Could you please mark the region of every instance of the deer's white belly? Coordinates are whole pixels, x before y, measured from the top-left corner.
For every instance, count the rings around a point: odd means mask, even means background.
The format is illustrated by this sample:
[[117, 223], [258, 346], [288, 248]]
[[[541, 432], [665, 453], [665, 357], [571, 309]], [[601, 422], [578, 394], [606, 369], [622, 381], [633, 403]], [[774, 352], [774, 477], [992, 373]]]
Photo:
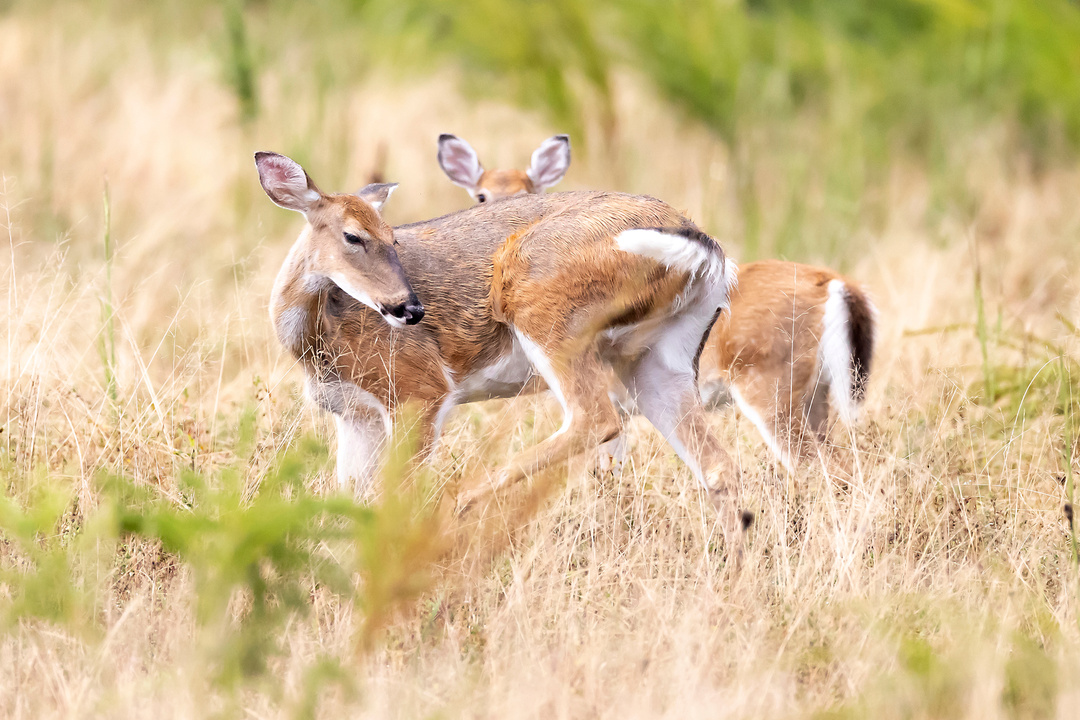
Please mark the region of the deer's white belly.
[[515, 338], [509, 350], [494, 362], [473, 372], [455, 384], [452, 391], [455, 404], [459, 404], [497, 398], [513, 397], [519, 394], [534, 373], [528, 358], [519, 341]]

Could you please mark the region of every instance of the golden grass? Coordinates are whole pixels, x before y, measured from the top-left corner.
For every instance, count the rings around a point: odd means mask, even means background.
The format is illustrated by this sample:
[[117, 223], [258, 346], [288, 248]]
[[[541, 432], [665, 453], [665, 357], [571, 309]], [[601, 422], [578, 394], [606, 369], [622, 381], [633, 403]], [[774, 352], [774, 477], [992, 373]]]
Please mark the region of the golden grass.
[[[1080, 712], [1080, 585], [1063, 513], [1062, 419], [1043, 404], [1018, 417], [1008, 403], [988, 407], [977, 402], [981, 358], [974, 331], [973, 247], [978, 249], [990, 319], [1016, 347], [994, 341], [991, 359], [1005, 368], [1044, 362], [1045, 349], [1020, 331], [1055, 342], [1075, 361], [1079, 341], [1055, 317], [1080, 318], [1075, 268], [1080, 266], [1080, 172], [1031, 175], [1000, 133], [989, 131], [965, 149], [971, 161], [958, 179], [971, 206], [935, 208], [934, 178], [918, 167], [898, 163], [872, 203], [882, 214], [858, 218], [846, 254], [796, 258], [839, 264], [869, 287], [881, 311], [881, 336], [864, 426], [858, 433], [861, 482], [845, 491], [810, 469], [791, 482], [779, 474], [747, 422], [719, 413], [714, 424], [744, 468], [744, 493], [757, 514], [744, 571], [736, 578], [725, 568], [712, 513], [667, 445], [640, 419], [631, 424], [632, 451], [623, 475], [596, 479], [579, 467], [492, 562], [461, 576], [448, 564], [422, 599], [390, 625], [371, 656], [354, 653], [360, 610], [315, 591], [312, 615], [288, 626], [285, 657], [272, 666], [270, 680], [234, 695], [214, 684], [193, 615], [191, 578], [155, 547], [132, 545], [115, 569], [99, 635], [83, 636], [41, 623], [18, 623], [0, 639], [0, 715], [7, 717], [303, 717], [309, 688], [317, 688], [317, 716], [616, 717], [1071, 717]], [[448, 130], [469, 139], [489, 166], [524, 164], [534, 146], [557, 129], [504, 105], [462, 99], [449, 72], [406, 82], [376, 76], [320, 95], [288, 73], [287, 59], [262, 78], [262, 118], [243, 128], [216, 66], [195, 49], [156, 50], [137, 22], [104, 25], [55, 11], [0, 14], [0, 156], [5, 288], [2, 435], [9, 494], [24, 496], [35, 473], [46, 473], [78, 489], [71, 524], [96, 503], [93, 475], [112, 470], [176, 499], [178, 468], [215, 468], [230, 459], [233, 421], [244, 406], [258, 407], [259, 442], [247, 481], [253, 490], [268, 459], [306, 428], [329, 429], [300, 401], [300, 375], [272, 338], [265, 310], [270, 284], [300, 222], [262, 198], [250, 156], [258, 148], [294, 153], [328, 189], [362, 184], [385, 143], [389, 178], [403, 183], [387, 211], [392, 221], [413, 220], [467, 205], [466, 195], [443, 179], [434, 161], [435, 137]], [[740, 233], [727, 154], [708, 134], [677, 119], [632, 77], [619, 77], [617, 161], [596, 144], [577, 154], [565, 187], [614, 187], [659, 195], [698, 218], [738, 258]], [[552, 406], [542, 398], [465, 408], [452, 418], [438, 464], [447, 476], [506, 457], [510, 445], [556, 425]], [[806, 231], [829, 248], [826, 201], [812, 171], [805, 189], [789, 184], [784, 157], [763, 147], [757, 175], [768, 238], [795, 192], [806, 194]], [[106, 179], [112, 200], [120, 396], [111, 408], [98, 352], [104, 284], [101, 204]], [[340, 661], [345, 680], [319, 682], [318, 662]], [[15, 563], [8, 542], [0, 537], [0, 558]]]

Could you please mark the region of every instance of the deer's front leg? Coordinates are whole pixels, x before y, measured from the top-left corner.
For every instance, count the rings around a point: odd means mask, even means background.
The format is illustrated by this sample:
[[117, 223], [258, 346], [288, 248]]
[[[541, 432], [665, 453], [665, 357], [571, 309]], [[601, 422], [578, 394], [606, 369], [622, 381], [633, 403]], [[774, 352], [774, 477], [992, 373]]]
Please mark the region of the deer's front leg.
[[480, 500], [530, 475], [541, 471], [554, 464], [563, 462], [618, 435], [621, 428], [618, 416], [608, 396], [607, 377], [599, 360], [591, 349], [575, 357], [561, 358], [555, 349], [546, 348], [519, 333], [518, 337], [535, 369], [543, 378], [562, 406], [564, 415], [563, 424], [551, 437], [519, 453], [488, 482], [465, 492], [459, 500], [459, 509], [465, 510]]
[[367, 497], [374, 493], [374, 481], [387, 437], [383, 419], [375, 411], [334, 414], [337, 436], [336, 475], [340, 489], [360, 497]]

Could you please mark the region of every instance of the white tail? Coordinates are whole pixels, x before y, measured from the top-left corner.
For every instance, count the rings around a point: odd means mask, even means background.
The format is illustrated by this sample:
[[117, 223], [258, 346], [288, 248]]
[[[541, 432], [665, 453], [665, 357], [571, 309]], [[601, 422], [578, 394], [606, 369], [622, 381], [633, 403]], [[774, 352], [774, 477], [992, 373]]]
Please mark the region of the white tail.
[[854, 382], [853, 352], [850, 334], [850, 317], [845, 283], [838, 278], [828, 282], [818, 356], [821, 371], [828, 383], [829, 397], [841, 420], [848, 425], [856, 423], [859, 408], [853, 394]]
[[[637, 399], [638, 408], [665, 436], [723, 510], [723, 528], [737, 543], [742, 520], [736, 510], [736, 468], [709, 430], [695, 387], [696, 355], [720, 307], [727, 304], [723, 253], [719, 245], [671, 207], [652, 198], [612, 193], [579, 192], [545, 196], [529, 194], [439, 218], [391, 229], [385, 226], [374, 207], [356, 195], [323, 195], [303, 172], [289, 169], [290, 192], [305, 196], [301, 210], [309, 220], [278, 277], [270, 312], [286, 346], [301, 360], [309, 378], [309, 395], [337, 418], [341, 482], [366, 481], [386, 420], [407, 400], [421, 406], [421, 439], [428, 448], [436, 439], [440, 424], [456, 404], [550, 387], [564, 409], [564, 424], [557, 434], [517, 455], [487, 486], [465, 496], [466, 503], [498, 487], [584, 451], [619, 434], [620, 422], [607, 394], [607, 373], [612, 370]], [[695, 258], [692, 271], [682, 262], [670, 265], [618, 248], [616, 237], [643, 227], [655, 229], [675, 244], [698, 243], [701, 248], [676, 254]], [[267, 157], [256, 158], [266, 187]], [[390, 298], [405, 298], [400, 314]]]
[[718, 274], [723, 268], [723, 259], [718, 260], [705, 244], [680, 233], [657, 229], [633, 229], [621, 232], [615, 239], [617, 247], [621, 250], [651, 258], [669, 268], [697, 275], [706, 274]]

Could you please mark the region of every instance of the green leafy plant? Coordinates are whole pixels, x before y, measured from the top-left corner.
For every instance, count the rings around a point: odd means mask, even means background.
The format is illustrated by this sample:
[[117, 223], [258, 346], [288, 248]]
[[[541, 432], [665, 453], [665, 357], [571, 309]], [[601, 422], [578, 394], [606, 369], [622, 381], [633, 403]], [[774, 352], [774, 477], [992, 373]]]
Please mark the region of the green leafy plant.
[[245, 16], [245, 0], [234, 0], [225, 6], [225, 16], [228, 45], [227, 72], [228, 81], [238, 102], [241, 119], [246, 122], [252, 121], [258, 116], [259, 106], [254, 55], [251, 49]]
[[245, 459], [251, 452], [254, 436], [253, 416], [249, 414], [241, 422], [235, 463], [208, 475], [184, 471], [179, 482], [185, 502], [181, 505], [121, 476], [102, 477], [98, 489], [98, 506], [76, 527], [61, 528], [72, 509], [72, 495], [44, 477], [33, 482], [34, 491], [22, 507], [13, 497], [0, 497], [0, 533], [18, 545], [20, 561], [0, 572], [0, 582], [11, 599], [3, 611], [9, 627], [21, 620], [38, 619], [79, 631], [96, 629], [95, 610], [107, 593], [106, 572], [90, 572], [104, 556], [110, 564], [118, 561], [112, 550], [118, 542], [155, 542], [192, 574], [196, 599], [196, 619], [217, 667], [217, 678], [228, 687], [263, 676], [269, 660], [279, 654], [284, 631], [291, 618], [310, 612], [312, 592], [326, 592], [358, 605], [365, 617], [356, 644], [358, 653], [372, 649], [376, 634], [394, 611], [429, 587], [431, 565], [445, 550], [433, 488], [413, 466], [414, 443], [408, 435], [394, 439], [381, 500], [368, 506], [345, 494], [320, 495], [309, 490], [304, 483], [326, 463], [326, 447], [307, 436], [280, 455], [251, 495], [245, 492]]

